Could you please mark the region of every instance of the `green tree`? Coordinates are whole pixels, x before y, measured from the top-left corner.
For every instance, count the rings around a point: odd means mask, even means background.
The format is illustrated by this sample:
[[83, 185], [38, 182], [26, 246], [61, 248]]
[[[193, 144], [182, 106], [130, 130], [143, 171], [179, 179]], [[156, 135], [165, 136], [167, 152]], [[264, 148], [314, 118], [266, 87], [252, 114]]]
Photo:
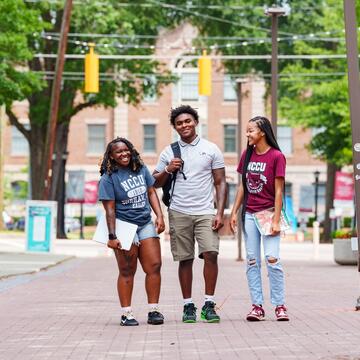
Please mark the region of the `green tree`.
[[32, 58], [32, 51], [28, 39], [34, 32], [38, 32], [44, 29], [45, 25], [39, 17], [39, 11], [28, 9], [22, 0], [2, 0], [0, 3], [0, 105], [6, 104], [9, 108], [14, 100], [23, 100], [35, 90], [39, 90], [43, 85], [41, 80], [37, 75], [32, 72], [23, 70], [27, 65], [27, 61]]
[[[83, 94], [83, 60], [66, 60], [64, 72], [75, 74], [74, 79], [64, 76], [62, 88], [56, 133], [55, 154], [52, 172], [51, 199], [58, 201], [58, 236], [65, 236], [63, 229], [64, 178], [66, 161], [63, 157], [67, 150], [69, 127], [70, 122], [74, 115], [86, 108], [100, 106], [110, 107], [115, 106], [117, 97], [121, 97], [128, 103], [137, 104], [145, 94], [160, 92], [162, 86], [172, 79], [159, 62], [152, 60], [102, 60], [99, 65], [103, 80], [98, 94]], [[52, 83], [55, 66], [55, 59], [33, 55], [37, 53], [56, 54], [61, 23], [63, 2], [42, 1], [21, 3], [23, 9], [40, 17], [41, 23], [48, 34], [33, 30], [25, 34], [25, 39], [29, 47], [25, 58], [27, 64], [19, 76], [28, 76], [37, 80], [38, 86], [28, 86], [22, 95], [29, 101], [29, 111], [30, 129], [26, 129], [19, 121], [11, 106], [12, 98], [6, 101], [6, 111], [12, 125], [16, 126], [28, 140], [30, 147], [30, 158], [32, 193], [34, 199], [43, 199], [46, 156], [45, 148]], [[137, 6], [142, 1], [133, 1], [126, 6], [122, 6], [115, 0], [102, 1], [94, 0], [81, 1], [73, 4], [70, 33], [89, 34], [89, 37], [69, 38], [67, 53], [80, 54], [87, 51], [87, 47], [81, 45], [85, 42], [97, 42], [96, 52], [103, 54], [138, 54], [149, 55], [153, 53], [156, 36], [160, 29], [158, 24], [171, 25], [165, 10], [160, 12], [150, 7]], [[141, 41], [131, 35], [141, 34], [153, 36]], [[92, 38], [90, 34], [111, 34], [111, 39], [107, 36]], [[155, 82], [151, 80], [153, 74], [160, 74]], [[24, 86], [24, 82], [19, 79], [20, 86]], [[16, 22], [14, 17], [11, 21]], [[16, 33], [22, 30], [17, 29]]]

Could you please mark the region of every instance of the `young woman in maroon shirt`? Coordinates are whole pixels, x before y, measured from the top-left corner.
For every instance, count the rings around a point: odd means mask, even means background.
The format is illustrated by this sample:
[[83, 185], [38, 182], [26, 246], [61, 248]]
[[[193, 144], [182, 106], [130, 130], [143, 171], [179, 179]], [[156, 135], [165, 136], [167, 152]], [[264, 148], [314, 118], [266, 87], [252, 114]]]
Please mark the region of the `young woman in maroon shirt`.
[[[276, 140], [269, 119], [258, 116], [251, 119], [248, 124], [246, 133], [248, 140], [247, 148], [242, 155], [237, 171], [242, 174], [242, 182], [240, 183], [231, 215], [230, 224], [232, 231], [235, 231], [237, 224], [237, 214], [242, 204], [242, 213], [243, 231], [245, 240], [247, 261], [247, 277], [252, 303], [252, 309], [246, 317], [248, 321], [256, 321], [263, 320], [265, 315], [263, 307], [263, 294], [261, 280], [261, 240], [263, 240], [264, 253], [269, 277], [271, 302], [275, 307], [275, 314], [278, 321], [288, 321], [287, 309], [284, 304], [284, 274], [279, 255], [280, 239], [280, 219], [283, 202], [283, 194], [285, 179], [286, 160], [280, 149]], [[270, 235], [262, 235], [255, 222], [254, 213], [264, 210], [274, 207], [274, 214], [271, 225]]]

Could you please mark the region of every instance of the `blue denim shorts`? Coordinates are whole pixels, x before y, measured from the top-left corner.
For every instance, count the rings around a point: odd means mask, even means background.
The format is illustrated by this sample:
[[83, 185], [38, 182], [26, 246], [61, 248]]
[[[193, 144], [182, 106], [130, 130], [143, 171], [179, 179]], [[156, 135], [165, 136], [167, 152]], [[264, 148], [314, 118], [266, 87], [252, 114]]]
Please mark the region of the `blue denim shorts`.
[[154, 224], [151, 220], [150, 222], [142, 226], [138, 226], [134, 239], [133, 243], [137, 245], [139, 245], [141, 241], [145, 239], [154, 237], [155, 238], [159, 238], [159, 236], [156, 231]]

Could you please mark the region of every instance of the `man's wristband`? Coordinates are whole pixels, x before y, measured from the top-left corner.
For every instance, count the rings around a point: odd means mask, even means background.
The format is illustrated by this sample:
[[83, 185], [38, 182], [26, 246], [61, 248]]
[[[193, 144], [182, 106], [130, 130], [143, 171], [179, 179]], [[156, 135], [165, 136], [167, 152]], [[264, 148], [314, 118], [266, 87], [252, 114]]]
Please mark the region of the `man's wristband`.
[[110, 233], [108, 235], [108, 239], [111, 240], [116, 240], [117, 238], [116, 234]]
[[165, 166], [165, 167], [164, 171], [168, 174], [172, 174], [172, 172], [168, 171], [168, 166]]

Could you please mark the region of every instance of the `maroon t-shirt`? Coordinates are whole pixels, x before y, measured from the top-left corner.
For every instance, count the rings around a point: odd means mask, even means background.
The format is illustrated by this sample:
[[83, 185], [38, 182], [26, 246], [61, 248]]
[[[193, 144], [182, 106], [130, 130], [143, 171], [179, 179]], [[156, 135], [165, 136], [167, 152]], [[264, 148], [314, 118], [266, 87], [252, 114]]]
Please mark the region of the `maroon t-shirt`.
[[[284, 155], [280, 151], [273, 148], [271, 148], [265, 153], [260, 155], [256, 154], [255, 149], [252, 154], [249, 162], [246, 174], [246, 184], [248, 192], [248, 197], [246, 207], [246, 211], [252, 213], [274, 207], [275, 197], [275, 177], [285, 177], [286, 160]], [[246, 151], [244, 151], [242, 155], [240, 163], [237, 170], [242, 175]]]

